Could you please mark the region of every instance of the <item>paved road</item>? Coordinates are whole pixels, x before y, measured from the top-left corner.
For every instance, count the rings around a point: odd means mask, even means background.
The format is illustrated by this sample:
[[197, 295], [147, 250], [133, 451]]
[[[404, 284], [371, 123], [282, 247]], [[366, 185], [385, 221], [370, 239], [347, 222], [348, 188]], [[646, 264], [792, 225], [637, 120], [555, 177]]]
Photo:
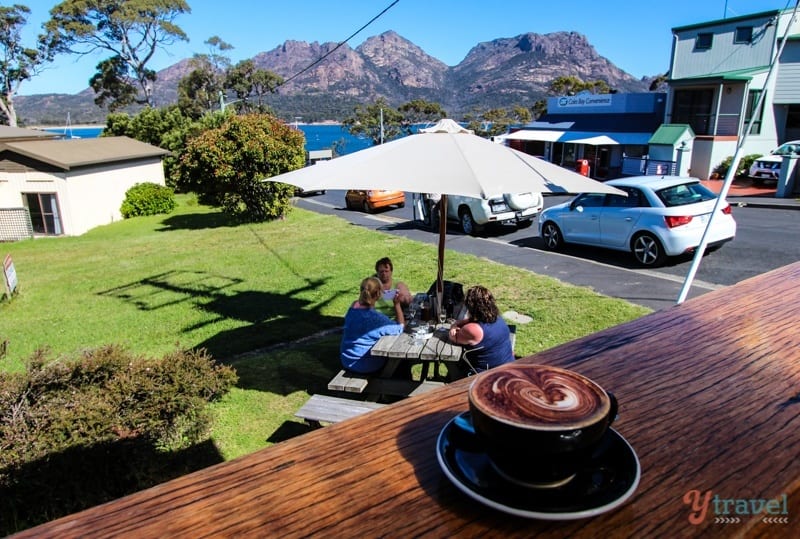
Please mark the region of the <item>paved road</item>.
[[[541, 250], [534, 245], [540, 239], [531, 237], [533, 229], [527, 229], [524, 239], [510, 240], [506, 237], [473, 237], [461, 234], [451, 225], [446, 242], [447, 248], [488, 258], [501, 263], [525, 268], [538, 274], [547, 275], [572, 284], [589, 287], [604, 295], [621, 298], [630, 302], [658, 310], [674, 305], [684, 282], [684, 277], [655, 270], [631, 269], [592, 259], [571, 257], [566, 253], [553, 253]], [[372, 215], [344, 210], [342, 202], [334, 203], [326, 201], [324, 197], [298, 198], [297, 206], [322, 213], [339, 216], [364, 227], [400, 235], [412, 239], [432, 244], [436, 244], [436, 235], [415, 225], [406, 218], [393, 216], [390, 212]], [[690, 298], [721, 287], [722, 286], [695, 279], [689, 293]]]
[[[674, 305], [683, 286], [692, 261], [691, 257], [669, 260], [666, 266], [650, 270], [638, 269], [627, 256], [612, 251], [568, 246], [561, 254], [545, 251], [535, 227], [519, 230], [510, 225], [487, 231], [480, 238], [463, 235], [456, 225], [448, 228], [447, 248], [486, 257], [499, 262], [525, 268], [537, 273], [553, 276], [565, 282], [592, 288], [602, 294], [620, 298], [658, 310]], [[800, 260], [800, 243], [796, 239], [800, 199], [782, 199], [768, 198], [759, 193], [752, 193], [742, 187], [737, 191], [731, 190], [728, 199], [735, 207], [734, 214], [739, 225], [736, 240], [703, 259], [688, 296], [693, 297], [790, 263]], [[366, 227], [400, 235], [434, 245], [438, 237], [433, 233], [412, 223], [411, 196], [407, 195], [408, 204], [402, 209], [395, 209], [373, 215], [343, 209], [344, 191], [330, 191], [323, 195], [298, 199], [298, 206], [338, 216]], [[545, 207], [552, 206], [570, 197], [546, 196]]]

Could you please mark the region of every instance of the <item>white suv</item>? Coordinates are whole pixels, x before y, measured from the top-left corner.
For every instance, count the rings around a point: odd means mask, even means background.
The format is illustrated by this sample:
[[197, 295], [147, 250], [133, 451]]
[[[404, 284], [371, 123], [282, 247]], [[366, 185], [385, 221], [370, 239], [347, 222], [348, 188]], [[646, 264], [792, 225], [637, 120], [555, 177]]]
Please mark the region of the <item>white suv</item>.
[[475, 234], [488, 224], [513, 222], [520, 228], [529, 227], [543, 208], [543, 196], [537, 192], [528, 192], [516, 194], [504, 194], [503, 196], [490, 199], [485, 199], [451, 195], [447, 197], [448, 220], [459, 222], [464, 233], [469, 234]]
[[761, 183], [764, 179], [779, 180], [783, 156], [796, 154], [800, 153], [800, 140], [795, 140], [786, 142], [770, 152], [770, 154], [757, 158], [753, 163], [749, 170], [749, 177], [753, 179], [756, 183]]

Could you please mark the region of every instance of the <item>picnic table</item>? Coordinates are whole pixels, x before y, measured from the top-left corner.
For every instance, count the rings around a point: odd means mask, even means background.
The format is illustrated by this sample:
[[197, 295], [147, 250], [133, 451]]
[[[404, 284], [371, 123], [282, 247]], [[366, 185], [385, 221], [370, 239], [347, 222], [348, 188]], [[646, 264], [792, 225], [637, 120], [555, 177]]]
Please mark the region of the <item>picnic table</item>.
[[459, 361], [463, 350], [461, 346], [451, 343], [448, 338], [449, 324], [434, 324], [426, 338], [419, 338], [407, 332], [397, 335], [388, 335], [381, 337], [371, 350], [372, 355], [389, 358], [381, 374], [384, 377], [390, 377], [404, 361], [419, 362], [423, 364], [422, 375], [423, 379], [430, 376], [430, 368], [434, 366], [434, 372], [440, 363], [455, 363]]
[[519, 360], [565, 367], [588, 376], [616, 395], [620, 408], [614, 430], [629, 443], [640, 463], [641, 476], [633, 495], [618, 507], [589, 518], [562, 521], [520, 517], [479, 502], [448, 478], [439, 457], [441, 437], [454, 418], [467, 410], [467, 390], [472, 380], [465, 379], [230, 461], [222, 463], [94, 508], [22, 532], [19, 537], [187, 537], [208, 536], [487, 537], [627, 537], [724, 536], [770, 537], [792, 535], [800, 508], [800, 262]]

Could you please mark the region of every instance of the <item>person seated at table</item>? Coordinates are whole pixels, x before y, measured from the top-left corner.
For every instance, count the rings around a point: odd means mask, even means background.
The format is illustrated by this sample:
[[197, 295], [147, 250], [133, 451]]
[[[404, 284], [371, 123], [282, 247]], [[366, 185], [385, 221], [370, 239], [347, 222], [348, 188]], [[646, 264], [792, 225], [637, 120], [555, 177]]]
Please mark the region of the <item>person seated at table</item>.
[[380, 279], [374, 277], [369, 277], [361, 281], [359, 299], [352, 304], [345, 316], [343, 333], [340, 349], [340, 357], [343, 367], [347, 370], [363, 374], [373, 373], [381, 370], [387, 362], [386, 358], [371, 355], [371, 349], [382, 335], [397, 335], [403, 332], [405, 320], [399, 295], [395, 295], [393, 301], [397, 323], [375, 309], [375, 304], [381, 296], [383, 290]]
[[454, 322], [449, 331], [449, 340], [453, 343], [465, 347], [462, 359], [459, 363], [459, 369], [464, 370], [469, 374], [474, 374], [505, 363], [511, 362], [515, 359], [511, 343], [509, 328], [501, 316], [493, 296], [489, 290], [482, 286], [475, 286], [467, 290], [464, 301], [464, 305], [468, 312], [468, 317]]
[[382, 287], [382, 294], [376, 306], [377, 310], [391, 316], [394, 311], [394, 303], [395, 297], [398, 297], [402, 307], [407, 308], [411, 303], [413, 298], [407, 285], [402, 282], [395, 282], [393, 279], [393, 264], [390, 258], [384, 257], [375, 262], [375, 275], [381, 283]]

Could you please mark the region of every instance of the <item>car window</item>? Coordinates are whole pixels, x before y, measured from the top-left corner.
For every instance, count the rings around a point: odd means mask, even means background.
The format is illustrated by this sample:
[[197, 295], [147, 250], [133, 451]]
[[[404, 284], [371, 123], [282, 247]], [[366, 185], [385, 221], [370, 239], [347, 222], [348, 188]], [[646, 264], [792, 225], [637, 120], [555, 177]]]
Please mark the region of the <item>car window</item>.
[[775, 150], [772, 153], [776, 155], [792, 155], [797, 154], [800, 149], [800, 145], [792, 144], [785, 144], [780, 146]]
[[642, 204], [643, 198], [639, 189], [623, 186], [618, 188], [626, 192], [629, 196], [617, 195], [607, 195], [605, 203], [607, 207], [627, 207], [631, 208], [635, 207], [646, 206], [646, 202]]
[[681, 184], [656, 191], [657, 196], [663, 202], [665, 206], [670, 207], [692, 204], [715, 199], [716, 195], [698, 182], [692, 183]]
[[574, 206], [593, 207], [601, 207], [604, 205], [605, 195], [596, 193], [586, 193], [579, 196], [575, 201]]

